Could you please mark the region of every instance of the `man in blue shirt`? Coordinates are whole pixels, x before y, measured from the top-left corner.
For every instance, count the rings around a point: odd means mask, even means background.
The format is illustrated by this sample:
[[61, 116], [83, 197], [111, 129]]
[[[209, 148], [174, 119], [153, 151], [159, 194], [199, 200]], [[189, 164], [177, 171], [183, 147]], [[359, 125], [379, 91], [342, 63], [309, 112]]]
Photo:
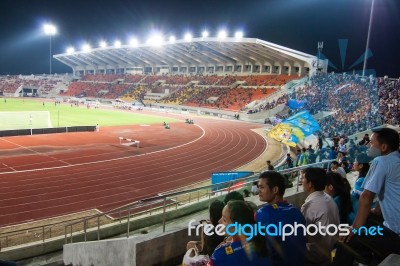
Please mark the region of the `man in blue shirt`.
[[[360, 263], [368, 264], [371, 258], [371, 254], [375, 254], [375, 259], [382, 260], [391, 253], [400, 254], [400, 157], [399, 148], [400, 140], [399, 135], [395, 130], [388, 128], [382, 128], [373, 131], [369, 144], [367, 155], [375, 158], [372, 162], [371, 166], [362, 186], [364, 190], [360, 196], [357, 214], [351, 229], [350, 235], [341, 239], [343, 242], [338, 246], [335, 258], [335, 265], [353, 265], [354, 258]], [[377, 224], [383, 228], [383, 233], [381, 234], [357, 234], [357, 230], [362, 226], [369, 226], [373, 224], [371, 221], [372, 215], [382, 215], [384, 220], [383, 225]], [[378, 199], [378, 203], [374, 209], [370, 208], [376, 195]]]
[[[256, 222], [259, 222], [265, 226], [272, 224], [278, 228], [280, 221], [283, 225], [288, 224], [294, 225], [296, 221], [299, 224], [306, 224], [305, 220], [299, 209], [282, 199], [285, 191], [285, 178], [280, 174], [274, 171], [266, 171], [259, 176], [259, 201], [270, 203], [260, 208], [256, 213]], [[306, 239], [301, 229], [297, 235], [285, 236], [285, 240], [282, 239], [282, 236], [267, 236], [267, 247], [270, 253], [274, 265], [283, 265], [287, 266], [292, 265], [304, 265], [305, 255]]]

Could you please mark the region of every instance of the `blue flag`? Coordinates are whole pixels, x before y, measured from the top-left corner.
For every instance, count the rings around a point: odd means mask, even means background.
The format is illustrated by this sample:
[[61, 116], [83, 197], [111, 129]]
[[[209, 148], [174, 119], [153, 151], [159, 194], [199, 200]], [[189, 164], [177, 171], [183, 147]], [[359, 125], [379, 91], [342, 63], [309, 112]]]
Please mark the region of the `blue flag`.
[[298, 109], [303, 107], [305, 103], [306, 102], [302, 100], [290, 99], [288, 102], [288, 107], [293, 110]]
[[311, 115], [308, 111], [302, 111], [284, 120], [272, 129], [268, 134], [271, 137], [290, 146], [296, 146], [297, 143], [320, 129], [320, 127], [315, 119]]

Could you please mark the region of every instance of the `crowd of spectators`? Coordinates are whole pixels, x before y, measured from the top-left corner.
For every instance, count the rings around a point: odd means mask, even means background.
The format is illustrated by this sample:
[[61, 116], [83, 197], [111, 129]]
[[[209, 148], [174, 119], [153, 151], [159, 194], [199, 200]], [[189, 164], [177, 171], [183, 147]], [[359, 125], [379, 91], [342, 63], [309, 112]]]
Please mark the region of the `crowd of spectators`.
[[331, 114], [318, 121], [321, 127], [321, 131], [327, 136], [338, 135], [350, 135], [367, 129], [376, 127], [382, 123], [378, 111], [379, 101], [377, 84], [375, 79], [363, 78], [355, 75], [337, 74], [330, 74], [326, 75], [316, 75], [311, 78], [307, 84], [289, 95], [289, 98], [300, 100], [305, 102], [304, 109], [310, 111], [312, 115], [322, 112], [328, 112]]
[[379, 96], [380, 100], [379, 105], [379, 111], [381, 115], [384, 122], [393, 125], [400, 125], [400, 81], [398, 78], [397, 80], [384, 78], [379, 78], [378, 81]]

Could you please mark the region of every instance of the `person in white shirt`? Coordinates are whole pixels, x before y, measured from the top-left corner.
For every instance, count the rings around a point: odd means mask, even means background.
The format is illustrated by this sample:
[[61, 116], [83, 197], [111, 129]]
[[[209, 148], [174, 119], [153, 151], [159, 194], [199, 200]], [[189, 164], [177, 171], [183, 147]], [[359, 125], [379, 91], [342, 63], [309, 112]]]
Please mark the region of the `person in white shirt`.
[[[304, 203], [301, 208], [301, 212], [305, 218], [307, 227], [311, 224], [326, 226], [333, 224], [335, 225], [339, 225], [340, 221], [339, 211], [337, 206], [332, 197], [324, 192], [327, 180], [327, 175], [324, 169], [320, 168], [306, 168], [302, 174], [302, 185], [305, 192], [308, 195]], [[307, 234], [306, 265], [329, 265], [330, 261], [331, 252], [336, 242], [335, 236], [330, 236], [322, 232], [312, 236]]]
[[331, 171], [334, 172], [339, 173], [342, 177], [346, 178], [347, 176], [346, 171], [341, 167], [340, 167], [338, 162], [337, 161], [333, 161], [331, 164]]

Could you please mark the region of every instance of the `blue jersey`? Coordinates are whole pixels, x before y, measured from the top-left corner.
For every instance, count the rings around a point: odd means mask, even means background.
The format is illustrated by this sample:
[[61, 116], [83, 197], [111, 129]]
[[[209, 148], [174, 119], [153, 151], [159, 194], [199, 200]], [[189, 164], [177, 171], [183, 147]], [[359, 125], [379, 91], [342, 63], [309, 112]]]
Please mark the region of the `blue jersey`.
[[272, 265], [269, 256], [264, 257], [257, 254], [254, 249], [253, 243], [249, 242], [243, 242], [238, 238], [231, 243], [227, 243], [217, 247], [212, 255], [208, 264], [210, 266], [241, 266], [245, 265], [260, 266], [268, 266]]
[[[283, 241], [281, 236], [267, 236], [267, 248], [272, 257], [273, 265], [295, 266], [304, 265], [306, 242], [306, 238], [303, 233], [303, 230], [300, 229], [297, 235], [286, 236], [285, 241]], [[278, 226], [280, 222], [283, 224], [290, 224], [294, 225], [296, 223], [306, 225], [305, 219], [299, 209], [290, 204], [285, 202], [282, 202], [277, 204], [268, 204], [259, 209], [256, 213], [256, 221], [265, 226], [271, 224]]]

